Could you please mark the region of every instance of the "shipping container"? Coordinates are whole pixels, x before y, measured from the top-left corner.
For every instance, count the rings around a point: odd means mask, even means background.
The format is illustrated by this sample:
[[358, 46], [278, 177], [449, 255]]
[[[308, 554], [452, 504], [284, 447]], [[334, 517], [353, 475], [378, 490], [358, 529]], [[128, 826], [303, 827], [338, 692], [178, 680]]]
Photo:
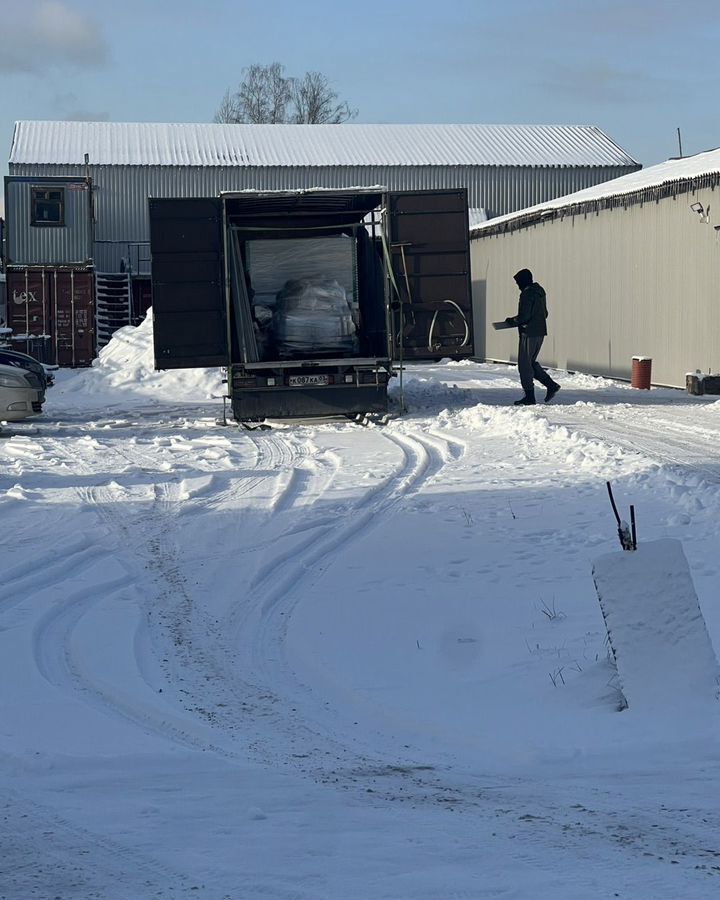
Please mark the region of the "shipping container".
[[336, 190], [225, 193], [218, 198], [156, 199], [149, 200], [155, 364], [160, 369], [219, 365], [228, 367], [228, 391], [234, 416], [240, 421], [341, 414], [387, 413], [389, 379], [402, 370], [404, 359], [466, 358], [473, 355], [467, 195], [465, 190], [398, 192], [357, 188]]
[[95, 355], [95, 301], [93, 272], [84, 270], [42, 268], [7, 271], [7, 286], [8, 325], [12, 328], [11, 342], [16, 349], [29, 353], [44, 362], [65, 367], [79, 367], [90, 366]]
[[5, 177], [5, 195], [6, 209], [13, 212], [8, 217], [6, 239], [6, 265], [16, 267], [59, 266], [90, 266], [93, 257], [94, 195], [92, 181], [86, 177], [37, 175]]

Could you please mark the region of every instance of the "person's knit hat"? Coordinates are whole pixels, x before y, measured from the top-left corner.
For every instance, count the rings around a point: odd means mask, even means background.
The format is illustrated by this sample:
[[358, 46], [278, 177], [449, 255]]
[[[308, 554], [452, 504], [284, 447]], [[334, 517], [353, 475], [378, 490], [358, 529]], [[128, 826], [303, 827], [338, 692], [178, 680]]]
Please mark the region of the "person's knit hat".
[[528, 269], [521, 269], [514, 275], [514, 279], [518, 287], [522, 290], [533, 283], [533, 277], [532, 272]]

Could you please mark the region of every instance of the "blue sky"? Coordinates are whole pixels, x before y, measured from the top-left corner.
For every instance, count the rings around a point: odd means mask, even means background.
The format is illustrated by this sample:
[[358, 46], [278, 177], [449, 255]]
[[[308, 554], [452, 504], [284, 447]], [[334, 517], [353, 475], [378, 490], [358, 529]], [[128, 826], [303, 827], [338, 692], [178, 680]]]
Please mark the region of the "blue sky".
[[720, 4], [715, 0], [498, 0], [333, 0], [171, 0], [0, 0], [0, 173], [5, 175], [15, 119], [65, 119], [189, 122], [210, 121], [226, 89], [236, 87], [247, 64], [280, 61], [291, 76], [318, 69], [328, 77], [341, 98], [359, 110], [358, 122], [449, 122], [595, 124], [645, 166], [678, 154], [677, 130], [680, 126], [685, 155], [720, 146], [720, 67], [716, 55], [720, 40]]

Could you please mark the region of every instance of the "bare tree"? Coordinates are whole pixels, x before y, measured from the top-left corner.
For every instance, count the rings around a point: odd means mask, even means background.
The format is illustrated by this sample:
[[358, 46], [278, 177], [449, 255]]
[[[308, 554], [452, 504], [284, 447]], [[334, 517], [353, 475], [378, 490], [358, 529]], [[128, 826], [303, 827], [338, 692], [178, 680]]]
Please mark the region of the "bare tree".
[[236, 95], [231, 94], [229, 88], [225, 93], [219, 107], [214, 116], [213, 121], [216, 123], [235, 123], [241, 121], [240, 116], [240, 110], [236, 99]]
[[306, 72], [302, 79], [294, 79], [293, 84], [294, 120], [298, 123], [323, 124], [339, 124], [347, 121], [357, 116], [357, 110], [353, 110], [346, 101], [339, 101], [337, 92], [333, 90], [327, 77], [321, 73], [316, 71]]
[[277, 62], [268, 65], [254, 64], [243, 70], [244, 77], [236, 92], [226, 91], [220, 106], [214, 116], [214, 121], [220, 123], [280, 124], [285, 123], [338, 124], [355, 117], [358, 112], [350, 108], [347, 102], [341, 102], [326, 76], [318, 72], [308, 72], [300, 79], [285, 76], [285, 66]]
[[284, 75], [284, 66], [276, 62], [266, 66], [254, 64], [244, 70], [245, 76], [239, 87], [237, 95], [242, 121], [255, 124], [260, 123], [278, 124], [287, 122], [289, 117], [288, 108], [292, 99], [292, 80]]

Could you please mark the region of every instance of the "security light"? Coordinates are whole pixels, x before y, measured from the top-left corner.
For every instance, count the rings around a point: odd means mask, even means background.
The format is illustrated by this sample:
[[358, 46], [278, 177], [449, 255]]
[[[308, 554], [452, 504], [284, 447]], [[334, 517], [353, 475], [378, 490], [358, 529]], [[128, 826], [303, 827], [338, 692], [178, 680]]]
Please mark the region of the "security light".
[[704, 208], [701, 202], [696, 202], [690, 205], [690, 209], [700, 215], [704, 215]]

